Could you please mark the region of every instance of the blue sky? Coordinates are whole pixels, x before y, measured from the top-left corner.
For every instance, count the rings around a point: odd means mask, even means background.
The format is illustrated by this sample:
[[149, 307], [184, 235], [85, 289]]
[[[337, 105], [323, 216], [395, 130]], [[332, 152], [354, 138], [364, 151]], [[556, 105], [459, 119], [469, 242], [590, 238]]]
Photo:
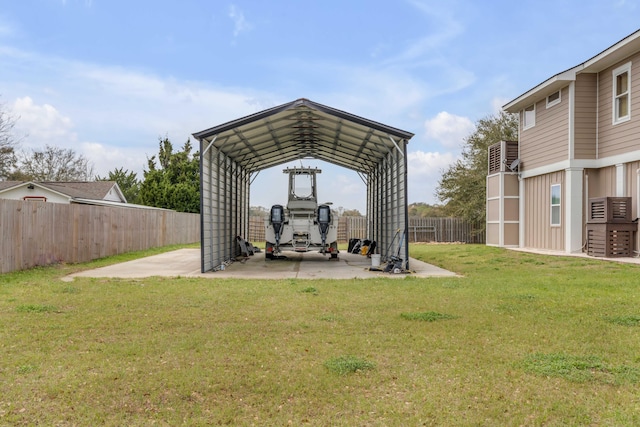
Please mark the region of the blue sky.
[[[478, 119], [497, 113], [502, 105], [555, 74], [585, 61], [640, 28], [640, 0], [523, 0], [519, 1], [435, 0], [212, 1], [198, 0], [0, 0], [0, 102], [18, 118], [16, 127], [24, 149], [41, 148], [46, 144], [71, 148], [91, 159], [99, 176], [121, 166], [142, 176], [147, 158], [158, 152], [158, 137], [168, 136], [177, 149], [195, 132], [295, 99], [305, 98], [414, 133], [409, 145], [409, 202], [437, 203], [433, 193], [443, 169], [460, 155], [460, 149]], [[335, 207], [365, 211], [365, 186], [355, 173], [314, 161], [308, 165], [322, 167], [320, 199], [333, 201]], [[284, 202], [286, 187], [281, 167], [261, 173], [252, 186], [251, 204], [265, 206]]]

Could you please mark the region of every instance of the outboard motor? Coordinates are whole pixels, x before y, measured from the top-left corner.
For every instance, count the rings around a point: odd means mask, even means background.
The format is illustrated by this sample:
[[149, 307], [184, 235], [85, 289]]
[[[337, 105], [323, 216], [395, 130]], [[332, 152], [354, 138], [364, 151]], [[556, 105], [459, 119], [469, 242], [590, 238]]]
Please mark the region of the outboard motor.
[[272, 205], [270, 213], [270, 222], [273, 227], [275, 236], [276, 244], [278, 248], [280, 239], [282, 227], [285, 219], [284, 208], [282, 205]]
[[326, 244], [326, 240], [327, 232], [331, 223], [331, 211], [330, 206], [326, 205], [320, 205], [318, 208], [318, 217], [317, 219], [321, 236], [323, 252]]

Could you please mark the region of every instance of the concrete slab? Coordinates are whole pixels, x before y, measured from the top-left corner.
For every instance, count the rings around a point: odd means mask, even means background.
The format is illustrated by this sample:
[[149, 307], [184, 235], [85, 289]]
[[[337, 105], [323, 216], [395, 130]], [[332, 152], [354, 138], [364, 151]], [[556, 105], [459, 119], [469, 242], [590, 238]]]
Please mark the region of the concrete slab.
[[[284, 259], [265, 260], [264, 253], [258, 253], [243, 260], [234, 262], [219, 271], [200, 273], [200, 249], [180, 249], [174, 251], [109, 266], [81, 272], [66, 276], [64, 280], [72, 280], [76, 277], [90, 277], [141, 278], [154, 276], [218, 278], [280, 279], [284, 278], [313, 279], [328, 278], [339, 279], [384, 277], [395, 278], [404, 277], [408, 274], [394, 274], [370, 271], [371, 259], [360, 255], [341, 252], [338, 258], [332, 260], [327, 256], [314, 252], [304, 253], [284, 252]], [[456, 277], [456, 274], [429, 264], [410, 258], [410, 267], [412, 271], [409, 275], [416, 277]]]

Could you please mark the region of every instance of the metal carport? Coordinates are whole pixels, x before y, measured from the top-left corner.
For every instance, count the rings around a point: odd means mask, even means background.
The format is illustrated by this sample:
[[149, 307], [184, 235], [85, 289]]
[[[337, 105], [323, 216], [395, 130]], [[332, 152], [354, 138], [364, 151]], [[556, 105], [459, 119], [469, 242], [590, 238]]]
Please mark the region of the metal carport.
[[248, 236], [250, 192], [250, 184], [261, 170], [299, 159], [315, 158], [356, 171], [367, 187], [368, 236], [378, 242], [378, 249], [383, 260], [397, 254], [408, 264], [407, 151], [406, 146], [414, 134], [304, 99], [297, 100], [192, 134], [200, 142], [201, 226], [201, 272], [216, 270], [225, 262], [239, 255], [240, 249], [235, 236]]

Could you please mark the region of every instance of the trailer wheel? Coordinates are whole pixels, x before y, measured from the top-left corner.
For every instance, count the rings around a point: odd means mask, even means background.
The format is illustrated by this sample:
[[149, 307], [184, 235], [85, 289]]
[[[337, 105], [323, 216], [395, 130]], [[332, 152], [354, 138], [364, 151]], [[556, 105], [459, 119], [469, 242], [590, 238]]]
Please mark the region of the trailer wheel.
[[336, 242], [334, 242], [330, 244], [331, 252], [330, 258], [333, 259], [337, 259], [338, 257], [339, 250], [338, 249], [338, 243]]
[[267, 260], [271, 260], [274, 258], [273, 251], [273, 245], [268, 242], [266, 242], [265, 247], [265, 259]]

